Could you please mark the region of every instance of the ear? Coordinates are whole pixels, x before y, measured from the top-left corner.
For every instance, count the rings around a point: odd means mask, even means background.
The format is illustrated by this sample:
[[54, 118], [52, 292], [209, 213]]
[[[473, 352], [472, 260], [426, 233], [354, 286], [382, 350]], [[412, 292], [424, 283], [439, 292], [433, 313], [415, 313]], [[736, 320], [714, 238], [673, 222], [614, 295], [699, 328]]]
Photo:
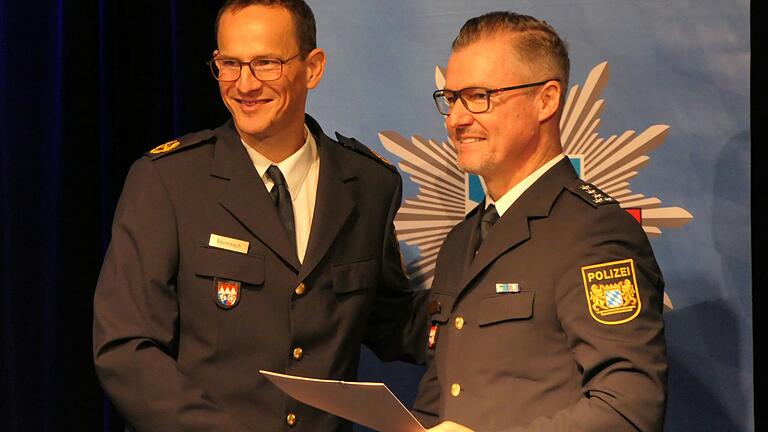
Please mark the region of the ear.
[[537, 97], [538, 107], [538, 120], [543, 123], [547, 121], [559, 112], [561, 105], [561, 96], [563, 91], [562, 86], [560, 81], [552, 80], [544, 84]]
[[326, 56], [324, 50], [315, 47], [307, 56], [306, 62], [307, 74], [307, 89], [314, 89], [320, 82], [323, 75], [326, 62]]

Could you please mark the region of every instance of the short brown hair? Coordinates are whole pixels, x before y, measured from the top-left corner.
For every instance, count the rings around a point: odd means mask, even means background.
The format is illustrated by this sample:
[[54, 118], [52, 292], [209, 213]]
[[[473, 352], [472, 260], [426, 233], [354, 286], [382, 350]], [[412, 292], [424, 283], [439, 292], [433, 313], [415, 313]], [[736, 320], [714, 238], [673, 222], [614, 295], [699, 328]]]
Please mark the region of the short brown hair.
[[219, 22], [223, 13], [229, 10], [238, 11], [252, 5], [283, 7], [291, 13], [295, 27], [296, 35], [301, 55], [305, 56], [317, 47], [316, 38], [316, 25], [314, 15], [311, 9], [304, 0], [228, 0], [220, 9], [217, 15], [215, 25], [215, 37], [218, 37]]
[[452, 44], [452, 50], [457, 51], [485, 37], [507, 34], [519, 35], [515, 42], [515, 47], [522, 60], [531, 64], [544, 67], [553, 76], [538, 77], [542, 79], [555, 78], [561, 80], [565, 94], [568, 84], [570, 65], [567, 46], [557, 33], [552, 26], [531, 16], [503, 11], [496, 11], [469, 19], [463, 26]]

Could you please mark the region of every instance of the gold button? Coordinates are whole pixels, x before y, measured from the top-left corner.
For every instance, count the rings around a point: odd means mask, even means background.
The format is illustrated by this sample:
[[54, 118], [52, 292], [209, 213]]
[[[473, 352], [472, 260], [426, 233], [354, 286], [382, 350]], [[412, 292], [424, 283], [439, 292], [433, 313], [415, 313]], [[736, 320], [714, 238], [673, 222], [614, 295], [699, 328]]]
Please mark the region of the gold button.
[[300, 347], [296, 347], [293, 351], [293, 355], [294, 359], [299, 360], [301, 360], [303, 356], [303, 349]]
[[464, 325], [464, 321], [463, 317], [457, 317], [455, 320], [455, 325], [456, 329], [462, 329]]
[[461, 386], [457, 383], [455, 383], [451, 385], [451, 395], [455, 397], [458, 397], [461, 391]]
[[291, 427], [295, 425], [297, 421], [297, 418], [295, 414], [293, 413], [289, 413], [286, 417], [286, 423]]
[[306, 289], [306, 287], [304, 283], [300, 283], [294, 290], [296, 295], [303, 295]]

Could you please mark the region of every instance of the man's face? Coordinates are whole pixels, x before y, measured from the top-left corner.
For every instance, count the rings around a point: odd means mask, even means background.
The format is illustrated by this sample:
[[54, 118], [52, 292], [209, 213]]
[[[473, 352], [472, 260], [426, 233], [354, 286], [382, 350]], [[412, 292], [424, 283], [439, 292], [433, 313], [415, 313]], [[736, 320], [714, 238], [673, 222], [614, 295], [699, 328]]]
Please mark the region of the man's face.
[[[233, 82], [219, 82], [220, 92], [224, 103], [232, 115], [236, 126], [241, 135], [261, 140], [271, 137], [288, 127], [295, 127], [303, 123], [305, 106], [308, 89], [315, 86], [305, 60], [300, 56], [283, 65], [281, 78], [273, 81], [261, 81], [255, 78], [247, 66], [243, 66], [239, 79]], [[286, 60], [299, 53], [299, 45], [292, 17], [286, 8], [254, 5], [236, 11], [228, 10], [220, 18], [218, 33], [218, 57], [234, 58], [247, 63], [256, 58], [268, 58]]]
[[[477, 114], [469, 112], [461, 101], [456, 101], [445, 121], [450, 137], [457, 148], [459, 166], [467, 172], [480, 175], [487, 179], [513, 171], [521, 167], [534, 151], [539, 137], [539, 124], [533, 95], [539, 88], [531, 88], [496, 93], [491, 95], [489, 111]], [[484, 87], [490, 89], [519, 85], [542, 80], [531, 72], [531, 68], [519, 60], [510, 36], [498, 36], [483, 39], [452, 53], [447, 67], [445, 88], [452, 90], [458, 90], [469, 87]]]

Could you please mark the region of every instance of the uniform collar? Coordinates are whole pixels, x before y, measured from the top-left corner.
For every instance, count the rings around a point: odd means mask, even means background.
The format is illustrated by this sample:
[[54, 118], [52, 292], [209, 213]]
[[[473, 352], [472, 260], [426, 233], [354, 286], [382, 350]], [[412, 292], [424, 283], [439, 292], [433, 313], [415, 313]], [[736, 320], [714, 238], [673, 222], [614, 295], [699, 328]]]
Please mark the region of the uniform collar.
[[513, 205], [515, 201], [541, 177], [565, 157], [563, 154], [559, 154], [532, 173], [508, 191], [497, 201], [493, 201], [490, 195], [486, 195], [486, 199], [485, 208], [491, 205], [495, 205], [497, 211], [500, 217]]
[[304, 127], [306, 136], [304, 144], [293, 154], [279, 163], [275, 163], [248, 145], [241, 139], [241, 141], [254, 165], [260, 177], [267, 182], [271, 183], [271, 179], [266, 174], [266, 170], [272, 165], [276, 165], [283, 174], [288, 184], [289, 191], [293, 200], [297, 197], [311, 166], [318, 158], [317, 144], [314, 137], [305, 123]]

